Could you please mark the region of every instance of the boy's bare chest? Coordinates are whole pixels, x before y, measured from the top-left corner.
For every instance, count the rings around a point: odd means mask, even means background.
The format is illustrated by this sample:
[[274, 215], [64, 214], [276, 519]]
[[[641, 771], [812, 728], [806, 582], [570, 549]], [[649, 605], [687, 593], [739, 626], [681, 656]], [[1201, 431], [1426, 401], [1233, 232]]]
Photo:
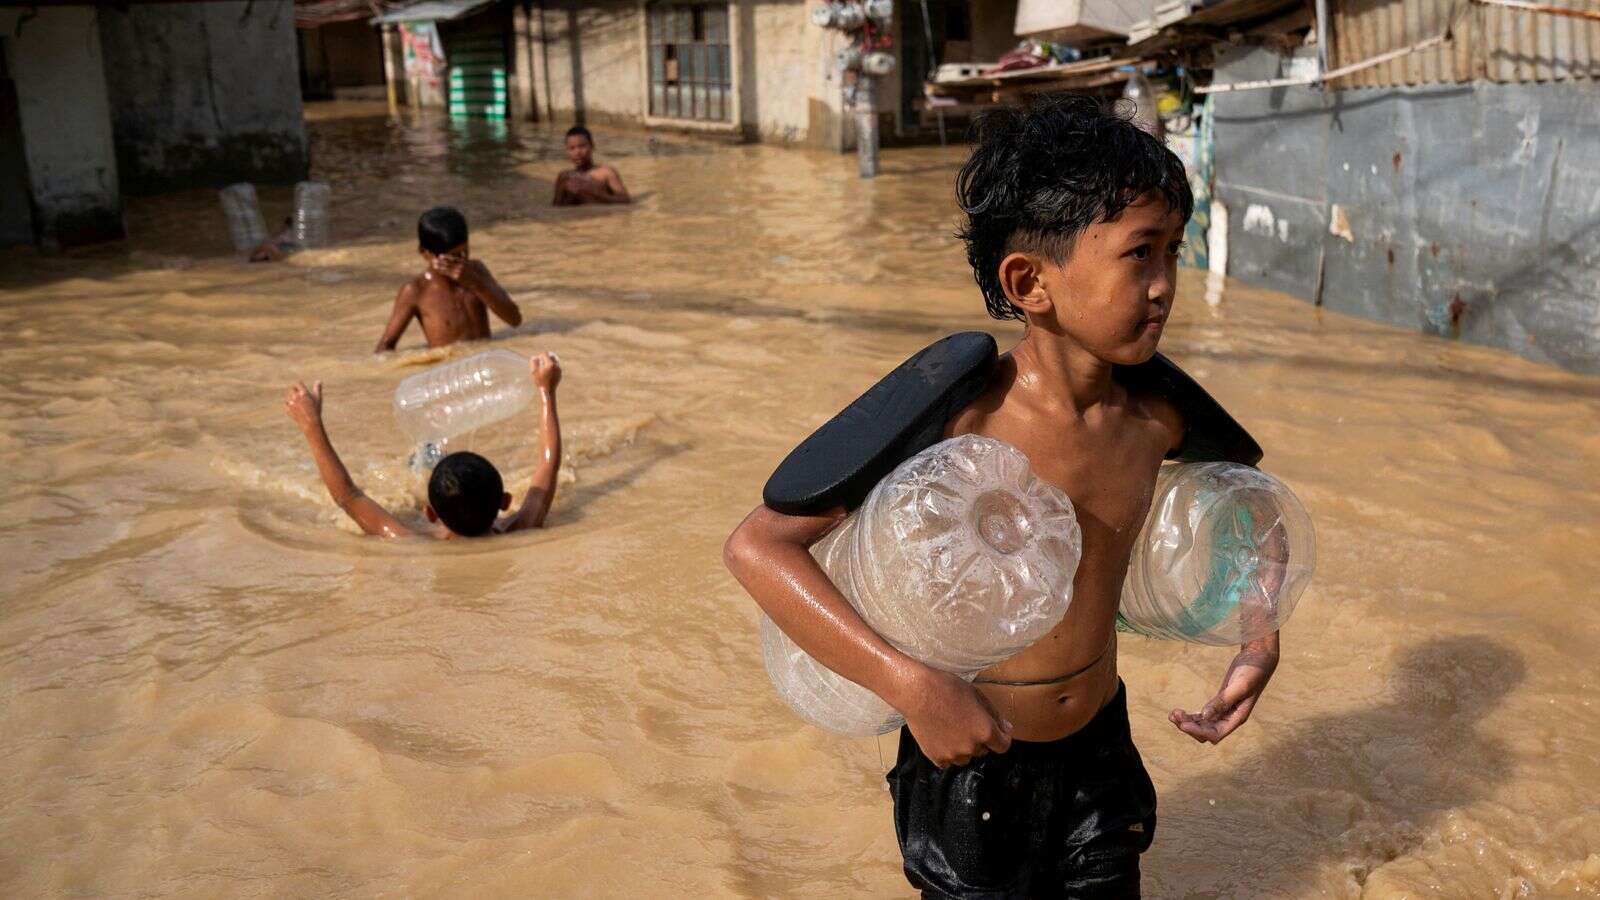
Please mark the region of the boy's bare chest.
[[1160, 428], [1148, 419], [1130, 417], [1093, 426], [1028, 417], [990, 415], [973, 430], [1009, 443], [1025, 453], [1036, 476], [1064, 491], [1071, 498], [1084, 533], [1086, 554], [1105, 541], [1117, 546], [1130, 541], [1144, 521], [1152, 495], [1156, 474], [1168, 448]]

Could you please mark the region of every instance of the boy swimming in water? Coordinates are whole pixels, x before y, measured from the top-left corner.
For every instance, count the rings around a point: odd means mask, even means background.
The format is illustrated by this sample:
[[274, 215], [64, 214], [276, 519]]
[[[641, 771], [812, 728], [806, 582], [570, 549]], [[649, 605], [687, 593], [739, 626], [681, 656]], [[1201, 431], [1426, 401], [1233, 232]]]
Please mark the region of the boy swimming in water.
[[[539, 391], [542, 408], [538, 462], [526, 497], [515, 514], [497, 523], [498, 513], [510, 509], [511, 495], [504, 491], [501, 473], [486, 459], [469, 451], [447, 454], [435, 467], [429, 481], [425, 517], [441, 527], [421, 532], [426, 536], [443, 539], [500, 534], [542, 526], [553, 499], [561, 457], [561, 439], [554, 395], [562, 373], [554, 354], [543, 353], [530, 360], [531, 377]], [[419, 534], [359, 490], [332, 445], [322, 421], [322, 383], [308, 389], [302, 382], [290, 388], [285, 398], [286, 411], [305, 436], [320, 474], [334, 501], [369, 535], [393, 538]]]
[[470, 258], [467, 223], [463, 215], [453, 207], [441, 206], [426, 210], [418, 219], [419, 253], [425, 262], [425, 270], [402, 286], [396, 297], [391, 317], [375, 348], [375, 352], [392, 351], [413, 318], [419, 320], [429, 347], [439, 347], [463, 340], [478, 340], [490, 337], [489, 310], [513, 328], [523, 320], [520, 310], [482, 262]]
[[593, 158], [593, 138], [588, 129], [580, 125], [568, 129], [565, 138], [565, 150], [574, 167], [557, 175], [552, 203], [556, 206], [578, 205], [588, 203], [628, 203], [630, 197], [616, 169], [608, 165], [597, 164]]
[[[1000, 108], [981, 121], [979, 142], [957, 179], [968, 257], [991, 316], [1025, 322], [1022, 341], [1000, 358], [983, 393], [945, 422], [944, 437], [975, 433], [1011, 443], [1029, 457], [1036, 475], [1069, 493], [1082, 528], [1083, 550], [1068, 614], [1050, 635], [969, 682], [908, 658], [868, 627], [807, 551], [847, 514], [842, 508], [815, 515], [788, 515], [760, 506], [729, 537], [726, 564], [768, 615], [803, 649], [826, 666], [877, 693], [905, 716], [898, 759], [888, 778], [905, 872], [912, 885], [931, 897], [1125, 897], [1139, 894], [1139, 857], [1154, 839], [1155, 791], [1131, 740], [1124, 687], [1117, 674], [1116, 614], [1129, 560], [1152, 498], [1158, 467], [1185, 440], [1185, 418], [1166, 397], [1128, 387], [1113, 377], [1114, 369], [1152, 359], [1174, 301], [1177, 257], [1193, 202], [1182, 164], [1162, 143], [1087, 97], [1041, 100], [1028, 109]], [[1240, 649], [1216, 694], [1198, 713], [1172, 711], [1172, 724], [1198, 741], [1219, 742], [1247, 720], [1278, 662], [1280, 642], [1276, 634]]]

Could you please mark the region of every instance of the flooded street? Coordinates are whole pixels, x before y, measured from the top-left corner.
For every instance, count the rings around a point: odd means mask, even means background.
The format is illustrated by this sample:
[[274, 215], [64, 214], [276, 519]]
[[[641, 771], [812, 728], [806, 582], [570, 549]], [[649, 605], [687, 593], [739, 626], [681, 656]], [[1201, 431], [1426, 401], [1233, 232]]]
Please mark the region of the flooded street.
[[[854, 157], [598, 129], [597, 158], [617, 165], [639, 203], [631, 207], [550, 209], [550, 179], [565, 165], [554, 133], [532, 127], [391, 125], [352, 106], [312, 109], [313, 175], [333, 184], [334, 247], [259, 266], [233, 260], [214, 190], [128, 202], [129, 243], [57, 256], [0, 250], [0, 465], [10, 472], [0, 526], [0, 896], [906, 896], [883, 778], [895, 741], [843, 739], [802, 725], [772, 693], [761, 665], [754, 606], [720, 565], [720, 545], [788, 449], [905, 356], [951, 330], [990, 329], [1008, 347], [1021, 329], [988, 320], [957, 241], [952, 182], [965, 148], [888, 150], [877, 181], [857, 181]], [[1203, 275], [1186, 268], [1163, 348], [1218, 396], [1268, 450], [1262, 466], [1293, 486], [1317, 522], [1319, 573], [1283, 636], [1284, 660], [1250, 723], [1218, 747], [1198, 745], [1167, 723], [1167, 711], [1206, 702], [1232, 654], [1126, 636], [1119, 649], [1136, 739], [1160, 794], [1158, 834], [1143, 862], [1147, 897], [1600, 896], [1600, 378], [1574, 376], [1511, 356], [1314, 310], [1299, 300], [1230, 283], [1220, 308], [1207, 308]], [[327, 429], [358, 482], [380, 502], [420, 519], [421, 501], [389, 403], [400, 378], [482, 345], [427, 352], [413, 327], [395, 355], [371, 355], [398, 286], [417, 271], [415, 216], [438, 202], [460, 206], [472, 228], [471, 246], [521, 306], [527, 321], [493, 345], [561, 354], [565, 462], [548, 529], [476, 543], [363, 540], [329, 499], [280, 397], [295, 379], [325, 381]], [[532, 410], [475, 437], [520, 499], [534, 461]], [[269, 223], [288, 213], [290, 188], [261, 189]]]

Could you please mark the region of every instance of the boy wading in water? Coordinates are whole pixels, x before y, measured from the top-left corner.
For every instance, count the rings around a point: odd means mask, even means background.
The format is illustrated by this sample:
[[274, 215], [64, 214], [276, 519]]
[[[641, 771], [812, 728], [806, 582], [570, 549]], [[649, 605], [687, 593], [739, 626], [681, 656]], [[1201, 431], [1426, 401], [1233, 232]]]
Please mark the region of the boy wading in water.
[[[1010, 443], [1027, 455], [1036, 474], [1072, 498], [1083, 533], [1083, 553], [1068, 614], [1050, 634], [1020, 654], [967, 681], [904, 656], [867, 626], [806, 550], [840, 522], [846, 510], [796, 517], [759, 506], [733, 534], [724, 549], [727, 565], [770, 617], [817, 661], [879, 694], [905, 716], [897, 763], [888, 776], [905, 872], [912, 885], [931, 897], [1125, 897], [1139, 894], [1139, 856], [1154, 839], [1156, 796], [1131, 737], [1124, 689], [1117, 673], [1115, 618], [1130, 556], [1150, 504], [1158, 467], [1182, 442], [1185, 426], [1178, 409], [1161, 396], [1131, 391], [1113, 378], [1113, 366], [1143, 363], [1154, 355], [1174, 299], [1177, 256], [1193, 202], [1182, 165], [1160, 142], [1091, 99], [1074, 97], [993, 112], [980, 125], [979, 143], [957, 179], [968, 255], [991, 316], [1025, 321], [1025, 337], [999, 361], [988, 389], [946, 423], [945, 438], [974, 432]], [[1173, 710], [1172, 724], [1199, 741], [1217, 743], [1246, 721], [1278, 662], [1279, 644], [1276, 634], [1240, 649], [1216, 694], [1198, 713]]]
[[553, 353], [544, 353], [529, 359], [530, 376], [538, 391], [542, 409], [537, 451], [538, 459], [524, 501], [514, 514], [501, 520], [499, 513], [510, 509], [511, 495], [504, 491], [501, 473], [486, 458], [467, 451], [451, 453], [439, 461], [430, 476], [425, 514], [431, 526], [425, 530], [413, 529], [364, 493], [354, 481], [331, 443], [322, 418], [323, 394], [321, 381], [309, 388], [301, 382], [288, 389], [284, 401], [286, 414], [300, 427], [320, 476], [334, 501], [367, 535], [388, 538], [420, 536], [442, 539], [488, 536], [542, 527], [554, 497], [562, 450], [555, 394], [563, 372]]
[[413, 318], [419, 321], [429, 347], [443, 346], [462, 340], [478, 340], [490, 338], [489, 311], [514, 328], [523, 322], [519, 308], [482, 262], [470, 258], [467, 223], [463, 215], [453, 207], [441, 206], [426, 210], [418, 219], [419, 253], [427, 266], [423, 272], [404, 284], [397, 294], [390, 319], [373, 352], [393, 350]]
[[593, 138], [589, 130], [580, 125], [568, 129], [565, 138], [565, 151], [574, 168], [561, 172], [556, 178], [552, 203], [556, 206], [582, 205], [588, 203], [629, 203], [630, 197], [617, 170], [613, 166], [596, 163], [593, 158]]

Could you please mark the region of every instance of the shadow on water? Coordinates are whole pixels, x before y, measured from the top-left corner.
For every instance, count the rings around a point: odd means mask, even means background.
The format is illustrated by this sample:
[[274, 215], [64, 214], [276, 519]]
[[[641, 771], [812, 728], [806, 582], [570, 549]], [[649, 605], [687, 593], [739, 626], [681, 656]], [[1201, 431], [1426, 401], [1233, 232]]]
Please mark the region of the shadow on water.
[[[1418, 849], [1428, 828], [1449, 811], [1481, 800], [1510, 777], [1512, 765], [1507, 745], [1479, 730], [1480, 722], [1525, 678], [1525, 658], [1510, 647], [1480, 635], [1442, 637], [1401, 650], [1392, 675], [1393, 696], [1387, 703], [1361, 711], [1319, 716], [1301, 724], [1292, 735], [1241, 761], [1231, 772], [1185, 781], [1159, 799], [1157, 851], [1146, 858], [1147, 881], [1159, 879], [1191, 896], [1206, 896], [1206, 887], [1227, 895], [1282, 896], [1304, 889], [1327, 864], [1343, 859], [1355, 881], [1364, 882], [1374, 867]], [[1243, 865], [1217, 865], [1227, 847], [1256, 858]], [[1249, 785], [1281, 784], [1290, 776], [1293, 789], [1250, 792]], [[1161, 854], [1163, 844], [1186, 852]], [[1219, 869], [1227, 881], [1217, 884]]]
[[558, 500], [550, 515], [547, 527], [561, 527], [587, 519], [587, 506], [611, 494], [630, 488], [642, 477], [656, 467], [693, 448], [693, 444], [668, 444], [651, 441], [644, 449], [645, 453], [609, 476], [592, 482], [581, 481], [558, 489]]

